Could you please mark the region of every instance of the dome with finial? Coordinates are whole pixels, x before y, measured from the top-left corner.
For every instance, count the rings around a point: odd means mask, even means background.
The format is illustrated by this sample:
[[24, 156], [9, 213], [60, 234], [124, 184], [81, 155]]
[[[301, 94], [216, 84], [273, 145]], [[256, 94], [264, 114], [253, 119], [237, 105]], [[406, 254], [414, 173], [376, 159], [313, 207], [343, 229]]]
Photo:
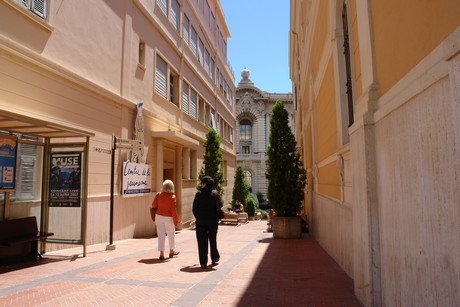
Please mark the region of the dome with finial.
[[241, 73], [241, 75], [242, 79], [240, 81], [238, 85], [238, 87], [243, 86], [254, 86], [254, 83], [249, 79], [250, 73], [250, 72], [245, 66]]

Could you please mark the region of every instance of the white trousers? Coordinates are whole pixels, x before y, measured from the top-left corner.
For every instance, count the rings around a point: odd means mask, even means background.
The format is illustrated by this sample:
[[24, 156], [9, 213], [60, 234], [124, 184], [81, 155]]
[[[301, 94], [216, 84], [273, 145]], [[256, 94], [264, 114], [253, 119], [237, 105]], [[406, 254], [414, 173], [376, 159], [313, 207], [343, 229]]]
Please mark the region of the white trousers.
[[169, 243], [169, 249], [174, 251], [175, 247], [175, 226], [172, 217], [169, 217], [156, 214], [155, 219], [156, 226], [158, 238], [158, 251], [161, 251], [160, 252], [165, 250], [165, 237], [167, 233], [167, 235]]

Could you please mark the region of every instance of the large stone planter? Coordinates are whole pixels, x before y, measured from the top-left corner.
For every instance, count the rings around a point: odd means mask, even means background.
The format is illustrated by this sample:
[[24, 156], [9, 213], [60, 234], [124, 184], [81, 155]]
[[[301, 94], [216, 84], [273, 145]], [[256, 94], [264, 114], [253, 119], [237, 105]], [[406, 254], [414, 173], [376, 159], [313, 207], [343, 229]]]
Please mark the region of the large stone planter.
[[273, 237], [281, 239], [296, 239], [301, 238], [301, 216], [289, 217], [285, 217], [275, 216], [273, 219]]

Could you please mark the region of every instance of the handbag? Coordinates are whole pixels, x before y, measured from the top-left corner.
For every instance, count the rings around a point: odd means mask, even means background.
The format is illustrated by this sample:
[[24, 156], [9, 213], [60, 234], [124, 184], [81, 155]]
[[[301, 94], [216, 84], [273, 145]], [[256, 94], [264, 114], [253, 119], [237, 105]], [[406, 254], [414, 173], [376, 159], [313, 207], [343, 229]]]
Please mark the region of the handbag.
[[157, 200], [159, 193], [159, 191], [156, 195], [152, 204], [152, 207], [150, 209], [150, 214], [152, 221], [156, 222], [155, 221], [155, 217], [158, 206], [158, 198]]
[[222, 220], [220, 219], [224, 219], [225, 215], [224, 211], [220, 208], [219, 209], [218, 198], [217, 192], [215, 196], [216, 200], [216, 204], [217, 214], [217, 219]]

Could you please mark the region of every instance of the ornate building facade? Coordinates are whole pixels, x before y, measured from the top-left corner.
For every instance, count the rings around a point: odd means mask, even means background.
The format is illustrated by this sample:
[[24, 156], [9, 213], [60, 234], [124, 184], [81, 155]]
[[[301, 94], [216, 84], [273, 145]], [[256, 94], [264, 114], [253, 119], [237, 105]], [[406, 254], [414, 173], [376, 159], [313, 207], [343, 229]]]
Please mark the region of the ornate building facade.
[[266, 150], [269, 144], [270, 124], [270, 114], [274, 105], [277, 100], [282, 100], [286, 109], [290, 115], [289, 120], [291, 129], [293, 125], [292, 115], [293, 107], [292, 93], [281, 94], [277, 93], [269, 93], [258, 89], [249, 78], [250, 72], [245, 68], [241, 74], [241, 79], [236, 89], [236, 101], [237, 133], [236, 138], [237, 164], [242, 166], [247, 181], [250, 185], [254, 194], [261, 193], [266, 198], [267, 181], [265, 176], [266, 170]]

